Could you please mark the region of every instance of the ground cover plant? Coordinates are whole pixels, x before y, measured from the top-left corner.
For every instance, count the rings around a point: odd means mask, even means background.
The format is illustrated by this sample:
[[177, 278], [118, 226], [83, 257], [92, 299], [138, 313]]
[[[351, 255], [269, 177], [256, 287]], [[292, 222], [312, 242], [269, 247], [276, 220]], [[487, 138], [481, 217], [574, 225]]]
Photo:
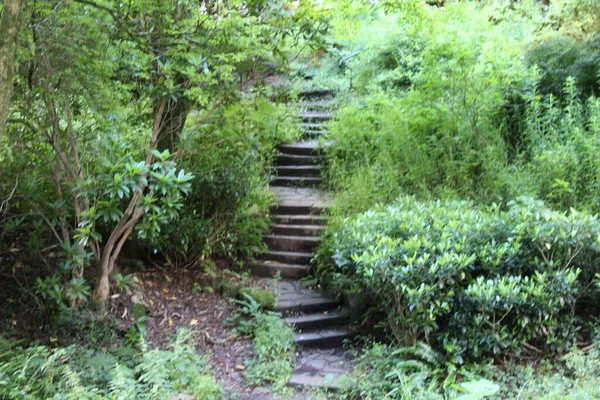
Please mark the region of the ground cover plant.
[[170, 350], [150, 349], [144, 341], [141, 342], [141, 350], [104, 352], [73, 347], [57, 348], [53, 349], [43, 346], [23, 347], [16, 341], [0, 338], [0, 397], [11, 399], [29, 399], [52, 398], [79, 399], [163, 399], [170, 396], [189, 395], [199, 399], [221, 399], [222, 391], [211, 375], [205, 359], [197, 354], [189, 332], [180, 331]]

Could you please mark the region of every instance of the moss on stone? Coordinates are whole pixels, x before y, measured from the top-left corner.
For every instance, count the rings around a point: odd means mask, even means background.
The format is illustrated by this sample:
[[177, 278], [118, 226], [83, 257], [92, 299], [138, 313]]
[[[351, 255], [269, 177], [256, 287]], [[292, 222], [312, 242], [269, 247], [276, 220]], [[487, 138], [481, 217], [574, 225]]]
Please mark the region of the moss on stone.
[[240, 290], [240, 295], [243, 299], [243, 295], [245, 294], [252, 298], [264, 308], [269, 309], [274, 308], [276, 302], [275, 295], [271, 291], [257, 287], [253, 287], [251, 288], [244, 288]]

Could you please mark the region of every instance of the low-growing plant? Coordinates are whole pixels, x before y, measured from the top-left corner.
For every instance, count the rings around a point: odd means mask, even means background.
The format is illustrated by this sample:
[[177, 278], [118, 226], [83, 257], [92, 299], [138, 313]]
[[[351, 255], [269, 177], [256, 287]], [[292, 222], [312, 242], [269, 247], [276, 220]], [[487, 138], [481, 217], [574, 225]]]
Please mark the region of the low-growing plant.
[[170, 350], [150, 349], [146, 343], [142, 341], [141, 352], [134, 356], [119, 352], [104, 352], [75, 347], [76, 346], [52, 349], [44, 346], [22, 347], [15, 341], [0, 338], [0, 397], [10, 399], [62, 398], [70, 400], [87, 399], [133, 400], [142, 399], [163, 399], [179, 395], [189, 395], [199, 399], [220, 399], [222, 394], [221, 390], [212, 377], [205, 358], [197, 354], [189, 331], [180, 330]]
[[406, 348], [396, 348], [377, 343], [368, 344], [363, 350], [358, 353], [357, 364], [353, 374], [343, 384], [339, 398], [343, 399], [430, 400], [454, 399], [459, 400], [476, 400], [495, 395], [500, 390], [499, 385], [476, 375], [463, 368], [457, 369], [457, 367], [446, 363], [443, 356], [424, 344]]
[[235, 324], [234, 332], [254, 338], [254, 348], [256, 356], [247, 363], [244, 374], [249, 384], [257, 386], [267, 384], [275, 391], [282, 391], [293, 371], [294, 351], [293, 330], [281, 318], [278, 314], [270, 311], [264, 311], [259, 303], [247, 294], [244, 300], [233, 300], [238, 306], [230, 318], [230, 323]]

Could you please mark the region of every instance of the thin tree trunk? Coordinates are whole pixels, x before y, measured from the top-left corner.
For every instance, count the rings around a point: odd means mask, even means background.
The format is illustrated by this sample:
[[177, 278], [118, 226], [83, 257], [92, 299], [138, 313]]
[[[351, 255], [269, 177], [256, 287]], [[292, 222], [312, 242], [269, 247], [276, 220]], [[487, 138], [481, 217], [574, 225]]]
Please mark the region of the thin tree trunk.
[[11, 97], [18, 37], [19, 23], [22, 12], [24, 0], [5, 0], [4, 8], [0, 20], [0, 137], [3, 135], [8, 114], [9, 104]]
[[[110, 294], [110, 275], [114, 269], [115, 263], [124, 243], [131, 234], [138, 220], [143, 216], [144, 212], [136, 209], [145, 187], [143, 185], [141, 192], [136, 191], [132, 197], [128, 206], [117, 225], [111, 233], [102, 251], [100, 260], [96, 260], [100, 275], [94, 294], [94, 299], [103, 305], [108, 299]], [[167, 99], [163, 97], [155, 109], [152, 136], [150, 141], [148, 154], [146, 159], [146, 163], [149, 167], [153, 160], [153, 156], [152, 151], [156, 148], [159, 134], [163, 127], [163, 116], [167, 103]]]

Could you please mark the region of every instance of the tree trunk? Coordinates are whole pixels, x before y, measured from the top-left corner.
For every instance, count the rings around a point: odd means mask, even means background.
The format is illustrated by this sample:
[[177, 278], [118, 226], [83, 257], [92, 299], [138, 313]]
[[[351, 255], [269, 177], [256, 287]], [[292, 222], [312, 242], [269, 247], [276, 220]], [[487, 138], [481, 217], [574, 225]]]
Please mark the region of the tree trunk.
[[161, 151], [168, 150], [172, 154], [174, 153], [181, 133], [184, 127], [187, 117], [189, 106], [187, 98], [182, 97], [175, 100], [169, 100], [168, 104], [164, 111], [162, 118], [163, 123], [158, 137], [157, 150]]
[[9, 104], [11, 97], [18, 37], [19, 20], [22, 13], [24, 0], [5, 0], [4, 8], [0, 20], [0, 138], [3, 135], [8, 114]]

